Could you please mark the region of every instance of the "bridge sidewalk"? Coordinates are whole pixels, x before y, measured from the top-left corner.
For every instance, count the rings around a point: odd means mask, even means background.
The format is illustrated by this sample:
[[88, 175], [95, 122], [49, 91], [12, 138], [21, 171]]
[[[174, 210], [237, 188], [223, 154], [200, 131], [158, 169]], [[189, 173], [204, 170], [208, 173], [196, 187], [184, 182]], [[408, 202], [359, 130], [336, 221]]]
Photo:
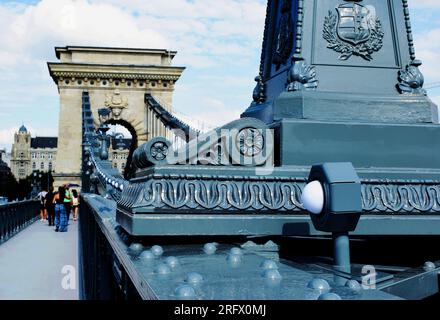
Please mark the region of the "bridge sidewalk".
[[[45, 223], [39, 221], [30, 226], [4, 244], [0, 246], [0, 300], [78, 300], [79, 296], [78, 285], [78, 223], [70, 220], [68, 233], [57, 233]], [[74, 289], [64, 289], [62, 284], [67, 274], [62, 273], [65, 266], [69, 266], [63, 271], [68, 272], [69, 276], [74, 276]]]

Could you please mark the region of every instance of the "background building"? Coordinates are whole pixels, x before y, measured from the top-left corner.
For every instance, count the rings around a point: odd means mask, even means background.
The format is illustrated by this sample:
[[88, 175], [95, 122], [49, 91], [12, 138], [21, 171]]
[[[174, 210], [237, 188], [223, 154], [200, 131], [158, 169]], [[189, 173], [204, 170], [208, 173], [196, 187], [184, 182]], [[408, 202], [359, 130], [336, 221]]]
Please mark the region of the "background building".
[[14, 142], [12, 146], [11, 155], [11, 169], [13, 174], [17, 180], [24, 179], [29, 176], [32, 171], [31, 166], [31, 152], [30, 148], [31, 142], [31, 136], [26, 127], [23, 124], [20, 128], [18, 132], [14, 134]]
[[[57, 151], [58, 137], [38, 137], [32, 138], [30, 133], [24, 125], [14, 135], [14, 141], [11, 153], [9, 157], [6, 151], [2, 151], [2, 159], [7, 165], [9, 161], [12, 173], [17, 180], [21, 180], [25, 179], [35, 171], [55, 173], [55, 166], [57, 158]], [[123, 174], [127, 161], [132, 140], [130, 139], [113, 139], [109, 151], [110, 158], [113, 163], [113, 167], [118, 169]], [[7, 163], [5, 159], [9, 160]]]
[[11, 152], [11, 169], [13, 174], [17, 180], [26, 179], [33, 171], [52, 172], [55, 166], [57, 151], [57, 137], [40, 137], [32, 138], [30, 133], [24, 125], [23, 125], [14, 136], [14, 141]]
[[127, 162], [132, 141], [132, 139], [112, 139], [112, 143], [110, 145], [109, 154], [109, 158], [112, 162], [113, 168], [118, 169], [121, 174], [123, 174], [126, 167]]

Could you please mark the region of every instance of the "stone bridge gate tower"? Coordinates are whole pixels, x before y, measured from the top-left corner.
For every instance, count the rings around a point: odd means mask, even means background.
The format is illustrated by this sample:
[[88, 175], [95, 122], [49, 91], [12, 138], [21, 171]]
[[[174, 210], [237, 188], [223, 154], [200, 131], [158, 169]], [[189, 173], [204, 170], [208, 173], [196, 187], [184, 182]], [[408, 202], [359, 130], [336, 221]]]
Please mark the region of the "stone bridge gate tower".
[[92, 110], [95, 121], [99, 119], [98, 110], [105, 107], [111, 109], [110, 123], [123, 125], [132, 133], [134, 142], [139, 145], [157, 136], [167, 136], [166, 129], [162, 122], [145, 106], [145, 93], [151, 93], [168, 111], [172, 111], [172, 99], [175, 83], [180, 77], [185, 68], [172, 66], [172, 61], [177, 52], [166, 50], [146, 49], [108, 48], [67, 46], [55, 48], [56, 55], [60, 62], [49, 62], [48, 65], [51, 76], [57, 85], [60, 97], [59, 133], [57, 161], [55, 171], [55, 187], [65, 183], [80, 183], [82, 131], [82, 116], [81, 109], [83, 92], [89, 93]]

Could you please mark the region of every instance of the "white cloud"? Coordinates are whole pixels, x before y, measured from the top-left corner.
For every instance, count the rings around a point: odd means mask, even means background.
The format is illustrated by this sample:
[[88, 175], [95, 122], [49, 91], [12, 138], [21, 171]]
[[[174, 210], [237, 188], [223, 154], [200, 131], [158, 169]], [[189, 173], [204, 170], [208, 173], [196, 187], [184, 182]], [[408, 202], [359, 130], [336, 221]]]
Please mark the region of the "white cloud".
[[203, 98], [198, 101], [200, 108], [197, 114], [191, 115], [186, 114], [180, 111], [176, 111], [175, 114], [181, 119], [193, 127], [202, 131], [206, 131], [220, 126], [230, 122], [239, 118], [241, 113], [240, 110], [228, 108], [222, 101], [217, 99], [211, 98]]
[[428, 82], [435, 82], [440, 81], [440, 41], [439, 43], [440, 35], [440, 28], [438, 29], [434, 29], [427, 32], [420, 34], [415, 37], [416, 49], [417, 57], [422, 60], [423, 63], [422, 70]]
[[14, 134], [17, 130], [17, 128], [13, 127], [8, 128], [0, 129], [0, 149], [4, 149], [5, 147], [9, 152], [14, 138]]
[[409, 0], [409, 6], [412, 8], [419, 8], [417, 7], [424, 8], [440, 8], [440, 2], [437, 0]]
[[440, 107], [440, 96], [434, 96], [429, 98], [431, 98], [431, 99], [436, 105]]

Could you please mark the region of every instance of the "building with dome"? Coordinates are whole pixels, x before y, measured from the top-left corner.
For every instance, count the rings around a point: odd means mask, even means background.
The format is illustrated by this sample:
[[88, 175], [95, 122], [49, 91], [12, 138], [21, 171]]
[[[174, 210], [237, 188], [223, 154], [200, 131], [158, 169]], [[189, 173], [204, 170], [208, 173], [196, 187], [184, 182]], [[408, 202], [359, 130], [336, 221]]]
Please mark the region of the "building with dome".
[[14, 141], [11, 152], [11, 169], [13, 174], [17, 180], [25, 179], [27, 177], [34, 171], [46, 172], [53, 171], [56, 162], [57, 146], [58, 141], [57, 137], [38, 137], [32, 138], [30, 133], [26, 127], [23, 124], [14, 135]]
[[[56, 173], [55, 166], [57, 158], [58, 142], [58, 137], [38, 137], [32, 138], [28, 129], [23, 124], [14, 135], [14, 141], [11, 152], [10, 167], [14, 177], [18, 180], [25, 179], [35, 171]], [[113, 140], [109, 150], [110, 154], [110, 159], [112, 159], [113, 167], [123, 173], [129, 155], [129, 151], [131, 143], [131, 139], [123, 139], [119, 140]]]

